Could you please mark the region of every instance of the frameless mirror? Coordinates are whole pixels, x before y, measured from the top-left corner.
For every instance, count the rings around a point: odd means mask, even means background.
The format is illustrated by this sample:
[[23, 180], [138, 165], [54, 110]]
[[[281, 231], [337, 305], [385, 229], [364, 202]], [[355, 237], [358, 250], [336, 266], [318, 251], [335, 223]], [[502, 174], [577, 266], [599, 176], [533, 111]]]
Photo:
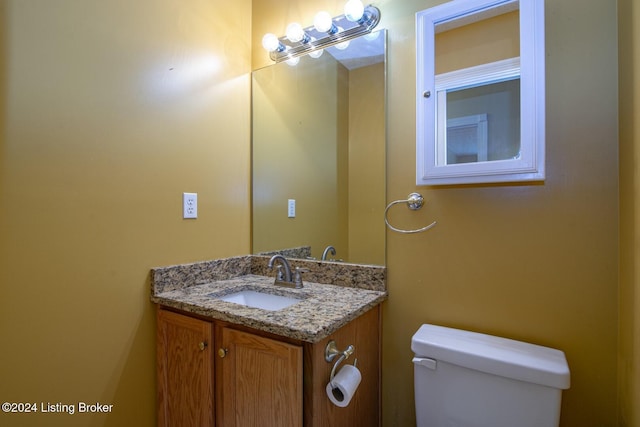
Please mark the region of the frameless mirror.
[[417, 13], [417, 185], [425, 185], [544, 180], [544, 90], [544, 0], [457, 0]]
[[325, 49], [318, 58], [303, 55], [296, 64], [279, 63], [254, 71], [252, 75], [252, 252], [256, 254], [283, 253], [289, 256], [377, 265], [383, 265], [385, 257], [385, 231], [383, 217], [386, 199], [385, 186], [385, 149], [386, 139], [385, 86], [386, 30], [380, 30], [352, 40], [346, 45], [338, 45]]

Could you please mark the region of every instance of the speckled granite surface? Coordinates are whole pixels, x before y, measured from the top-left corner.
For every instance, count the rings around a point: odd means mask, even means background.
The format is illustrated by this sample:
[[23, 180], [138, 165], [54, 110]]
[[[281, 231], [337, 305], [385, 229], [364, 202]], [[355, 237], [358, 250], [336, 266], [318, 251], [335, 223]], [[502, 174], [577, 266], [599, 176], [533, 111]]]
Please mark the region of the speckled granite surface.
[[[171, 290], [192, 286], [249, 274], [255, 274], [265, 276], [274, 276], [274, 272], [266, 268], [270, 257], [257, 255], [247, 255], [195, 263], [153, 268], [151, 272], [152, 286], [152, 294], [157, 294]], [[386, 291], [386, 268], [381, 266], [366, 265], [345, 263], [296, 259], [289, 259], [292, 270], [296, 267], [304, 268], [310, 271], [303, 274], [303, 281], [331, 284], [339, 286], [381, 291]]]
[[[269, 258], [260, 256], [244, 256], [239, 257], [151, 269], [151, 300], [156, 303], [216, 319], [239, 324], [279, 335], [310, 342], [318, 342], [386, 299], [387, 295], [384, 286], [385, 268], [376, 266], [363, 266], [341, 263], [321, 263], [312, 261], [292, 260], [292, 268], [299, 266], [312, 270], [304, 274], [304, 289], [294, 289], [275, 286], [273, 275], [266, 267]], [[251, 290], [297, 298], [301, 301], [281, 310], [271, 311], [249, 307], [220, 300], [216, 297], [236, 292], [241, 290]], [[333, 283], [337, 284], [322, 284], [317, 282]]]
[[300, 247], [290, 248], [274, 251], [261, 252], [256, 255], [271, 256], [276, 254], [280, 254], [288, 258], [292, 258], [307, 259], [311, 258], [311, 246], [304, 246]]
[[151, 288], [152, 296], [173, 290], [209, 283], [215, 281], [224, 280], [243, 275], [251, 274], [252, 268], [252, 257], [248, 256], [237, 257], [229, 258], [163, 267], [153, 268], [151, 271]]

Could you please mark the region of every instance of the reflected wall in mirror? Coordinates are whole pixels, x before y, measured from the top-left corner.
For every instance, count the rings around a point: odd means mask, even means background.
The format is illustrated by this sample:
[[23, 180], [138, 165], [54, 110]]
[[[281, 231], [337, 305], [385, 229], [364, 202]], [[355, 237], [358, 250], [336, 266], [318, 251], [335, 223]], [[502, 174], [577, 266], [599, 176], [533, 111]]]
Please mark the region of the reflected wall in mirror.
[[254, 71], [252, 82], [252, 252], [256, 254], [288, 251], [286, 256], [310, 257], [319, 260], [323, 258], [363, 264], [383, 265], [385, 260], [385, 231], [383, 216], [386, 199], [385, 186], [385, 151], [386, 139], [385, 86], [386, 30], [380, 30], [350, 41], [348, 46], [329, 47], [317, 59], [304, 55], [295, 66], [283, 62]]
[[418, 86], [417, 109], [417, 185], [544, 180], [544, 0], [461, 0], [447, 3], [418, 13], [417, 68]]

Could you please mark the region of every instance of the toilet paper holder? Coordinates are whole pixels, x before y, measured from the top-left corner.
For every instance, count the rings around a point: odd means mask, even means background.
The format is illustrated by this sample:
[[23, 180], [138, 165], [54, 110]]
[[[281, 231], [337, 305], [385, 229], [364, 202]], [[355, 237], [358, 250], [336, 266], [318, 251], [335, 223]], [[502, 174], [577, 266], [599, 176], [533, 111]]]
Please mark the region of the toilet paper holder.
[[[327, 363], [333, 362], [336, 357], [338, 357], [333, 366], [331, 371], [330, 378], [330, 383], [332, 383], [336, 373], [337, 368], [340, 364], [351, 356], [355, 351], [355, 347], [352, 345], [347, 346], [345, 350], [341, 351], [339, 350], [335, 341], [331, 339], [325, 348], [325, 359]], [[357, 359], [354, 359], [354, 368], [357, 364]]]

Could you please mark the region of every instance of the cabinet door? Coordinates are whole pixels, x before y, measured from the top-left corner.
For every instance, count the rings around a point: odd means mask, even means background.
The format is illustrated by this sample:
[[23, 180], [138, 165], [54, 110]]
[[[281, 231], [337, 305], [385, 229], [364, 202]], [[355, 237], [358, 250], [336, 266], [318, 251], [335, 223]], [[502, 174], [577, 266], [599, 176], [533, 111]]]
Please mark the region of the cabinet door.
[[216, 383], [216, 398], [218, 425], [225, 427], [276, 426], [281, 427], [297, 427], [302, 425], [302, 347], [286, 343], [221, 326], [217, 333], [219, 356], [216, 363], [217, 376]]
[[212, 323], [171, 312], [159, 309], [157, 315], [157, 356], [158, 388], [158, 426], [166, 427], [213, 426], [214, 419], [213, 406], [213, 394]]

